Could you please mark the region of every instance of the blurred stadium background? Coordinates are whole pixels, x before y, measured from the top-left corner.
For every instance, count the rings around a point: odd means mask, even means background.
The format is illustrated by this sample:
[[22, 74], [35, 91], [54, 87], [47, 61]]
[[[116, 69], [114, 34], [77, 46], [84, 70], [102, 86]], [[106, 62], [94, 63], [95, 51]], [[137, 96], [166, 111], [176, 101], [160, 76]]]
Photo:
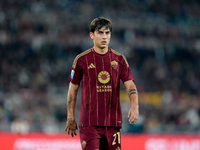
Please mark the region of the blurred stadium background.
[[[113, 0], [1, 0], [0, 3], [0, 132], [19, 133], [39, 132], [46, 133], [63, 133], [66, 121], [66, 99], [68, 88], [68, 79], [73, 61], [76, 55], [93, 46], [93, 42], [89, 37], [89, 25], [92, 20], [99, 16], [110, 18], [113, 22], [113, 30], [110, 47], [125, 55], [131, 67], [139, 93], [140, 111], [139, 119], [137, 125], [130, 125], [127, 120], [127, 112], [129, 108], [129, 100], [122, 85], [121, 90], [122, 111], [124, 116], [122, 133], [145, 134], [160, 133], [164, 134], [167, 133], [198, 134], [200, 131], [200, 8], [200, 2], [196, 0]], [[80, 105], [80, 91], [76, 107], [76, 120], [78, 120]]]

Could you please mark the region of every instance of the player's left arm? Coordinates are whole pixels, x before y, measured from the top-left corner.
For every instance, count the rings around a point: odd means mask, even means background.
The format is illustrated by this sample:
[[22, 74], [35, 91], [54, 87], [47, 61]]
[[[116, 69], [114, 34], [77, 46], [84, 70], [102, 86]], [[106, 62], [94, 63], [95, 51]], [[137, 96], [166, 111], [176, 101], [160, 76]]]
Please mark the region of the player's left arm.
[[137, 121], [139, 116], [139, 109], [138, 98], [138, 94], [137, 89], [135, 83], [131, 80], [124, 82], [125, 87], [130, 99], [131, 103], [131, 107], [128, 113], [129, 122], [132, 124], [134, 123], [134, 125]]

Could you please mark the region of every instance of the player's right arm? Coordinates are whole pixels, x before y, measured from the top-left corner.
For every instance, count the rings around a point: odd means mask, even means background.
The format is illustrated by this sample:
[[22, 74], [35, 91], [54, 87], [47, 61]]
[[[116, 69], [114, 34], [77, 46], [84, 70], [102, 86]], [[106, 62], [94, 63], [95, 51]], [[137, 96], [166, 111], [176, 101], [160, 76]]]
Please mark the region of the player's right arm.
[[74, 84], [70, 82], [69, 87], [67, 99], [67, 121], [65, 131], [69, 134], [67, 135], [71, 134], [72, 138], [75, 134], [76, 136], [76, 130], [78, 130], [76, 121], [75, 120], [75, 115], [74, 117], [75, 112], [76, 98], [78, 91], [79, 85], [75, 84]]

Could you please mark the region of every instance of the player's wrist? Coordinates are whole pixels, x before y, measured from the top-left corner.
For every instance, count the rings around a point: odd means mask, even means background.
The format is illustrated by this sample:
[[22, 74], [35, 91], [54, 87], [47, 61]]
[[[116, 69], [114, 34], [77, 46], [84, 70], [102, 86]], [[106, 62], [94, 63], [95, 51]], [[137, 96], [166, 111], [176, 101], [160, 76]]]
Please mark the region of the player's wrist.
[[132, 104], [133, 105], [130, 107], [135, 108], [139, 109], [139, 105], [137, 104]]
[[67, 116], [67, 121], [75, 121], [75, 117], [73, 116], [69, 116], [68, 118]]

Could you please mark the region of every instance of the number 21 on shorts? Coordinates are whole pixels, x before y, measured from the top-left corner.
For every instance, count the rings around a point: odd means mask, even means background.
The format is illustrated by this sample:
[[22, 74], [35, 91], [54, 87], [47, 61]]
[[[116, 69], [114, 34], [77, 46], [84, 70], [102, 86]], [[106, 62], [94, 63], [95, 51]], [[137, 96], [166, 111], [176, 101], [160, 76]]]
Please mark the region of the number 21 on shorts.
[[113, 134], [114, 139], [112, 143], [113, 146], [114, 144], [115, 146], [116, 142], [120, 143], [120, 132], [116, 132], [118, 133]]

